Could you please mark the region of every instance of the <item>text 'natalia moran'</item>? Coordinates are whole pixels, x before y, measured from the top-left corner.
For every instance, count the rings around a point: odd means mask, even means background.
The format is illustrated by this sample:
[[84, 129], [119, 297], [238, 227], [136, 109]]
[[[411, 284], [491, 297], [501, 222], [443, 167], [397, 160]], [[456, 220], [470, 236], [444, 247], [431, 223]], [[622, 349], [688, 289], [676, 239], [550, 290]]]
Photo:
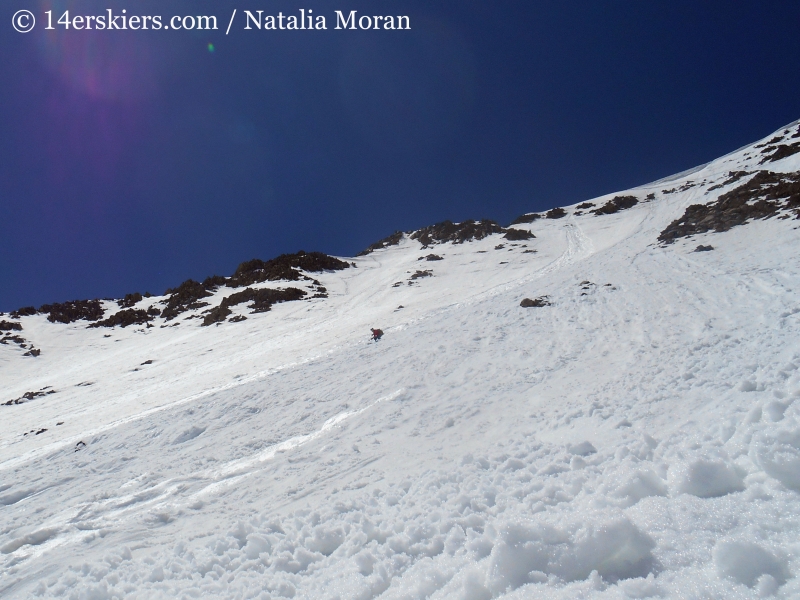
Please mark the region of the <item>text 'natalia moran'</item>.
[[[284, 15], [281, 11], [276, 15], [264, 14], [263, 10], [252, 11], [244, 10], [245, 30], [327, 30], [327, 18], [323, 15], [314, 15], [312, 10], [300, 9], [297, 15]], [[407, 30], [411, 29], [409, 16], [377, 15], [360, 15], [353, 9], [346, 15], [341, 11], [335, 10], [335, 29], [357, 29], [368, 30], [373, 29], [396, 30]]]

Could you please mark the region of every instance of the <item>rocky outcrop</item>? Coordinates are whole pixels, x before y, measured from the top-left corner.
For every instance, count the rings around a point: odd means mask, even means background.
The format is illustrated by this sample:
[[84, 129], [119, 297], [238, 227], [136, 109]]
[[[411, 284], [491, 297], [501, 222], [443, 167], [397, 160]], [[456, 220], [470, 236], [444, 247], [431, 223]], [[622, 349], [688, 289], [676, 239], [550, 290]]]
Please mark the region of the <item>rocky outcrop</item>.
[[669, 244], [680, 238], [708, 232], [723, 232], [754, 219], [765, 219], [783, 213], [785, 217], [793, 216], [800, 219], [800, 172], [792, 173], [775, 173], [768, 171], [759, 171], [747, 182], [722, 195], [715, 201], [706, 205], [697, 204], [689, 206], [681, 217], [665, 228], [657, 238], [662, 244]]

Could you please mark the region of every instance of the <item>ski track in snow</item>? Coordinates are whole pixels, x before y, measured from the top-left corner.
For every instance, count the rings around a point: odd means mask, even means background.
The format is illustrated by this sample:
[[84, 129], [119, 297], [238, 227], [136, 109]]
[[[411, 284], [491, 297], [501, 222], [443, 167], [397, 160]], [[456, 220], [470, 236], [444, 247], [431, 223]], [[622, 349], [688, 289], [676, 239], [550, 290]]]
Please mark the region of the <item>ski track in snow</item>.
[[[99, 331], [24, 318], [24, 335], [44, 351], [38, 362], [22, 360], [16, 348], [0, 347], [0, 368], [9, 399], [50, 384], [58, 393], [0, 409], [0, 597], [88, 599], [132, 598], [515, 599], [735, 598], [800, 598], [800, 340], [796, 221], [770, 219], [660, 247], [656, 235], [689, 205], [713, 200], [707, 189], [738, 168], [753, 168], [758, 154], [750, 146], [693, 171], [630, 191], [641, 199], [653, 191], [660, 196], [614, 215], [568, 217], [531, 223], [536, 239], [515, 246], [495, 236], [476, 242], [435, 246], [444, 261], [418, 262], [427, 251], [411, 240], [356, 260], [357, 268], [318, 275], [331, 297], [321, 302], [286, 303], [244, 322], [203, 329], [190, 320], [173, 329]], [[523, 310], [520, 299], [545, 295], [553, 305]], [[379, 343], [368, 342], [364, 332], [377, 324], [387, 333]], [[769, 168], [796, 172], [796, 155]], [[429, 267], [434, 275], [409, 284], [411, 272]], [[698, 184], [682, 192], [660, 193], [690, 181]], [[714, 245], [714, 252], [692, 253], [700, 243]], [[42, 435], [21, 435], [44, 426]]]

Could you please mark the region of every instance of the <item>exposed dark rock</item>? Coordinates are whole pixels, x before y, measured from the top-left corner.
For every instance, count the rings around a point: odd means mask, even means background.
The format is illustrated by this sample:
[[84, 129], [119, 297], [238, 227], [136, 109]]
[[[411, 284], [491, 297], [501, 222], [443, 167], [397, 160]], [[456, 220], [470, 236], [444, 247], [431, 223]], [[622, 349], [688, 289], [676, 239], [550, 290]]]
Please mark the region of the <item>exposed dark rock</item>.
[[238, 287], [242, 287], [270, 280], [270, 281], [283, 280], [296, 281], [301, 278], [301, 273], [286, 262], [282, 261], [278, 262], [272, 261], [263, 261], [259, 259], [254, 259], [240, 264], [232, 277], [226, 282], [226, 286], [234, 288]]
[[294, 254], [284, 254], [274, 259], [267, 261], [255, 259], [240, 264], [234, 274], [227, 280], [225, 285], [229, 287], [242, 287], [266, 281], [274, 281], [281, 280], [296, 281], [301, 279], [302, 275], [300, 271], [317, 272], [342, 270], [350, 267], [349, 263], [318, 252], [307, 253], [302, 250]]
[[27, 401], [33, 400], [33, 399], [44, 396], [57, 393], [57, 391], [49, 388], [48, 386], [38, 391], [27, 392], [20, 397], [13, 400], [10, 400], [2, 404], [3, 406], [7, 406], [23, 404]]
[[781, 136], [777, 136], [762, 144], [755, 145], [754, 148], [763, 148], [766, 146], [773, 145], [781, 141], [783, 141], [783, 137]]
[[505, 233], [504, 238], [510, 241], [521, 241], [533, 239], [536, 237], [534, 234], [528, 231], [514, 228], [508, 228]]
[[3, 320], [0, 323], [0, 331], [20, 331], [23, 329], [21, 323], [11, 322]]
[[774, 162], [793, 155], [800, 152], [800, 142], [789, 144], [783, 144], [775, 148], [766, 148], [762, 151], [763, 153], [772, 152], [763, 158], [760, 163], [761, 164], [768, 162]]
[[751, 219], [763, 219], [776, 215], [779, 211], [793, 209], [800, 217], [800, 173], [779, 174], [768, 171], [760, 171], [747, 182], [722, 195], [714, 202], [703, 205], [696, 204], [688, 207], [681, 218], [674, 221], [659, 235], [658, 240], [664, 244], [672, 243], [676, 239], [710, 231], [721, 232], [726, 231]]
[[122, 308], [130, 308], [132, 307], [143, 299], [142, 294], [138, 293], [126, 294], [123, 299], [117, 300], [117, 304]]
[[215, 323], [223, 322], [232, 312], [228, 306], [220, 305], [210, 310], [206, 315], [201, 326], [208, 326]]
[[745, 171], [730, 171], [728, 174], [728, 178], [723, 182], [715, 185], [709, 188], [707, 192], [710, 192], [736, 182], [742, 178], [750, 174], [749, 172]]
[[411, 238], [419, 241], [425, 247], [440, 243], [452, 242], [457, 243], [462, 243], [473, 240], [480, 240], [493, 234], [503, 232], [503, 228], [494, 221], [484, 219], [479, 221], [470, 220], [455, 224], [449, 221], [444, 221], [431, 226], [420, 229], [411, 234]]
[[495, 250], [501, 250], [505, 248], [506, 247], [502, 244], [499, 244], [494, 247]]
[[549, 296], [542, 296], [534, 299], [526, 298], [521, 301], [520, 306], [524, 308], [539, 307], [544, 307], [552, 305], [549, 301]]
[[233, 322], [233, 323], [242, 321], [247, 320], [247, 317], [243, 315], [237, 315], [229, 320], [229, 322]]
[[23, 307], [11, 312], [9, 317], [13, 318], [18, 319], [24, 316], [31, 316], [37, 314], [36, 308], [32, 306]]
[[79, 320], [96, 321], [103, 317], [104, 311], [99, 300], [78, 300], [62, 303], [49, 304], [40, 306], [38, 310], [39, 313], [49, 313], [48, 318], [49, 322], [71, 323]]
[[595, 206], [595, 204], [591, 202], [585, 202], [576, 206], [577, 209], [581, 210], [585, 210], [591, 208]]
[[307, 292], [297, 288], [275, 289], [259, 289], [247, 288], [225, 298], [220, 305], [209, 311], [201, 325], [205, 326], [224, 321], [227, 316], [231, 314], [230, 307], [245, 302], [253, 302], [249, 307], [254, 313], [268, 312], [273, 304], [299, 300], [306, 296]]
[[25, 347], [26, 340], [20, 336], [12, 335], [6, 335], [1, 340], [0, 338], [0, 343], [5, 344], [11, 342], [21, 346]]
[[435, 254], [430, 254], [424, 257], [419, 257], [418, 260], [435, 261], [440, 261], [444, 258], [440, 256]]
[[166, 306], [160, 314], [168, 321], [173, 319], [183, 312], [203, 307], [209, 304], [204, 302], [199, 302], [200, 299], [207, 297], [211, 295], [199, 282], [189, 279], [181, 284], [178, 288], [172, 289], [168, 289], [164, 294], [170, 296], [166, 301]]
[[306, 291], [296, 288], [291, 287], [283, 289], [256, 289], [248, 288], [240, 292], [235, 293], [225, 299], [222, 304], [230, 306], [249, 301], [253, 303], [248, 307], [255, 313], [266, 312], [270, 310], [272, 305], [278, 303], [300, 300], [307, 295]]
[[602, 206], [592, 211], [594, 214], [601, 215], [618, 213], [618, 211], [630, 208], [638, 203], [638, 199], [633, 196], [617, 196], [612, 199]]
[[[240, 264], [231, 279], [216, 275], [206, 278], [202, 283], [189, 279], [176, 288], [166, 290], [165, 295], [169, 296], [164, 302], [163, 312], [154, 306], [144, 310], [131, 310], [136, 304], [152, 294], [131, 293], [116, 301], [123, 310], [95, 325], [110, 327], [118, 325], [144, 324], [161, 314], [168, 322], [183, 312], [209, 306], [200, 299], [210, 296], [211, 292], [224, 285], [231, 287], [245, 287], [258, 282], [282, 279], [296, 281], [307, 277], [300, 271], [317, 272], [349, 268], [351, 264], [318, 252], [308, 253], [301, 251], [294, 254], [285, 254], [269, 261], [253, 260]], [[43, 305], [38, 310], [34, 307], [24, 307], [10, 313], [13, 319], [45, 312], [50, 322], [70, 323], [78, 320], [99, 321], [104, 317], [104, 311], [99, 300], [76, 300], [69, 302]]]
[[41, 350], [31, 347], [27, 352], [23, 354], [23, 356], [27, 356], [36, 357], [40, 356], [41, 352]]
[[222, 286], [226, 284], [227, 280], [224, 276], [214, 275], [206, 278], [202, 283], [203, 287], [208, 290], [213, 291]]
[[695, 252], [705, 252], [714, 250], [714, 247], [710, 245], [698, 245], [694, 251]]
[[130, 308], [118, 312], [104, 320], [91, 324], [89, 328], [108, 327], [112, 327], [119, 326], [124, 328], [130, 325], [142, 325], [154, 319], [148, 312], [142, 309], [134, 309]]
[[543, 217], [538, 213], [528, 213], [520, 216], [515, 219], [510, 225], [522, 224], [526, 224], [531, 223]]
[[559, 219], [565, 217], [567, 214], [565, 210], [561, 207], [557, 207], [550, 210], [544, 215], [548, 219]]
[[413, 274], [411, 275], [410, 279], [413, 280], [420, 279], [418, 278], [432, 277], [433, 275], [432, 271], [428, 270], [422, 271], [418, 270]]
[[651, 201], [655, 200], [655, 193], [649, 193], [646, 197], [645, 201]]
[[371, 245], [367, 248], [356, 255], [358, 256], [365, 256], [376, 250], [399, 244], [405, 234], [401, 231], [396, 231], [395, 233]]

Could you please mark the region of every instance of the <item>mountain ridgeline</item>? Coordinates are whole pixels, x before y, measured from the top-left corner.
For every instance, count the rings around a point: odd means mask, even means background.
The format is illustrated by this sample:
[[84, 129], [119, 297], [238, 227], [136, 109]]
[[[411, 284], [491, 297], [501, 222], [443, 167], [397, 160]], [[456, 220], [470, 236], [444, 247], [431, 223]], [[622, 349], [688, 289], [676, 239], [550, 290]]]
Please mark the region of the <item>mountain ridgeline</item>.
[[[695, 180], [685, 179], [673, 188], [634, 190], [602, 199], [520, 215], [506, 228], [489, 219], [441, 222], [413, 231], [398, 231], [374, 243], [356, 255], [363, 257], [409, 240], [418, 242], [423, 250], [441, 244], [463, 244], [497, 235], [510, 242], [523, 242], [537, 238], [528, 227], [540, 220], [603, 218], [681, 193], [691, 193], [707, 201], [689, 205], [684, 212], [665, 227], [654, 241], [664, 246], [674, 244], [677, 240], [703, 234], [721, 232], [760, 219], [800, 219], [800, 172], [772, 171], [765, 167], [800, 153], [800, 126], [795, 123], [765, 142], [753, 146], [744, 152], [745, 166], [728, 172], [724, 178]], [[301, 251], [265, 261], [254, 259], [241, 263], [230, 277], [213, 275], [200, 282], [188, 279], [155, 301], [150, 293], [131, 293], [120, 299], [75, 300], [20, 308], [9, 314], [16, 322], [2, 321], [0, 344], [15, 343], [28, 350], [26, 356], [38, 356], [39, 352], [16, 333], [22, 330], [21, 318], [39, 314], [46, 315], [49, 322], [67, 324], [85, 320], [91, 328], [139, 326], [153, 327], [153, 322], [161, 318], [163, 328], [187, 311], [200, 311], [187, 318], [199, 318], [204, 326], [222, 323], [232, 314], [231, 307], [246, 303], [252, 314], [267, 312], [277, 303], [326, 298], [328, 290], [310, 274], [344, 270], [356, 264], [318, 252]], [[214, 305], [209, 300], [222, 288], [237, 290]], [[275, 289], [262, 287], [266, 282], [291, 282], [302, 285]], [[110, 302], [115, 302], [120, 310], [108, 315]], [[229, 319], [233, 322], [245, 320], [244, 314]]]

